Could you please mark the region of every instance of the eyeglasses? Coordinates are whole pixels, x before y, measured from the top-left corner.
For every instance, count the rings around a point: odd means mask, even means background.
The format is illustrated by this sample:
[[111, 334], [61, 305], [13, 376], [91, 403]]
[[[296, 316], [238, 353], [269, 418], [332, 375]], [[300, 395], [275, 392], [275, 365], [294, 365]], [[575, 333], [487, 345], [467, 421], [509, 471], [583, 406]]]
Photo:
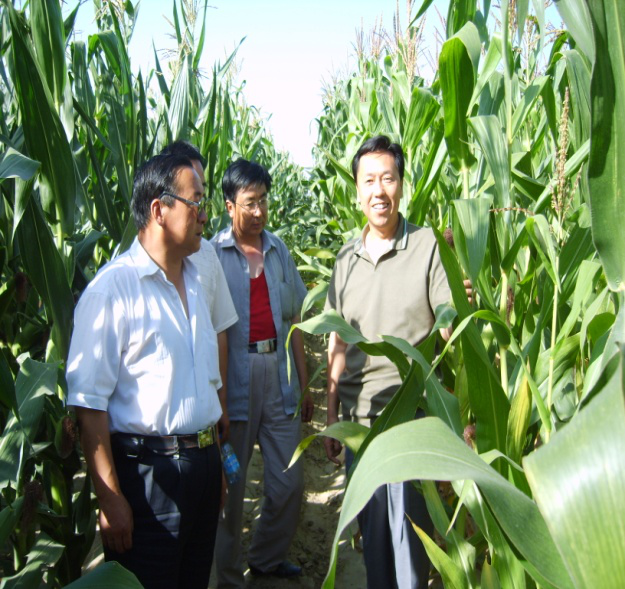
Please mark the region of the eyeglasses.
[[198, 216], [202, 212], [206, 212], [208, 204], [209, 197], [204, 197], [197, 202], [190, 200], [186, 199], [175, 194], [170, 192], [165, 191], [159, 196], [159, 200], [166, 196], [173, 198], [188, 205], [196, 208]]
[[253, 214], [257, 209], [263, 210], [267, 210], [268, 206], [268, 202], [269, 202], [267, 198], [263, 198], [258, 201], [251, 202], [242, 204], [233, 201], [235, 205], [236, 205]]

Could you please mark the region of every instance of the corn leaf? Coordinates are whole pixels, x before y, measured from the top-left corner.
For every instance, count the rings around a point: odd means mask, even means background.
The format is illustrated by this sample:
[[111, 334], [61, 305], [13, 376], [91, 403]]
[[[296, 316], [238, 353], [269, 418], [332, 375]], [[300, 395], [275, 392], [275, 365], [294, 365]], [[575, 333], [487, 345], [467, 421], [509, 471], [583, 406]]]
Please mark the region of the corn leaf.
[[438, 419], [428, 417], [399, 425], [376, 437], [371, 443], [354, 471], [346, 491], [337, 529], [328, 574], [324, 583], [324, 588], [332, 587], [336, 568], [336, 548], [343, 531], [362, 509], [377, 487], [383, 484], [411, 480], [471, 480], [475, 481], [488, 502], [500, 526], [515, 547], [551, 584], [564, 589], [572, 588], [572, 584], [536, 504], [528, 497], [486, 464]]
[[625, 13], [617, 0], [605, 0], [605, 2], [593, 2], [589, 4], [593, 26], [586, 29], [590, 35], [593, 30], [596, 49], [596, 59], [593, 69], [591, 85], [592, 105], [592, 125], [590, 162], [588, 175], [589, 181], [593, 239], [603, 265], [611, 290], [625, 290], [625, 232], [622, 227], [622, 205], [624, 201], [625, 141], [625, 120], [622, 115], [625, 109]]
[[602, 392], [575, 416], [568, 425], [554, 435], [549, 443], [525, 459], [524, 464], [530, 486], [552, 536], [576, 586], [585, 587], [619, 588], [625, 586], [625, 526], [620, 515], [625, 513], [625, 470], [622, 466], [625, 452], [625, 411], [624, 396], [625, 390], [623, 352], [621, 347], [620, 366]]

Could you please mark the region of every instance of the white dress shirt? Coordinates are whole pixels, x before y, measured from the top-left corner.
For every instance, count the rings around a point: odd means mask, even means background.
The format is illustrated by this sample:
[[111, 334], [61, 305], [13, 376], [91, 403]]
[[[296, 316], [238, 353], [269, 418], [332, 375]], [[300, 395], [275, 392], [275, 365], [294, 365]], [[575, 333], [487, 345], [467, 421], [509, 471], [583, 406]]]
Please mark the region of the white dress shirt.
[[200, 282], [204, 289], [209, 305], [212, 323], [215, 331], [220, 333], [237, 322], [238, 317], [223, 269], [213, 245], [203, 237], [199, 251], [191, 255], [188, 259], [194, 263], [198, 270]]
[[75, 312], [75, 325], [67, 364], [68, 404], [109, 412], [110, 431], [150, 435], [165, 435], [194, 433], [216, 423], [222, 413], [216, 389], [221, 386], [216, 333], [213, 328], [208, 302], [201, 286], [197, 267], [186, 258], [183, 262], [183, 273], [187, 297], [188, 317], [175, 287], [136, 239], [129, 250], [103, 267], [82, 295]]

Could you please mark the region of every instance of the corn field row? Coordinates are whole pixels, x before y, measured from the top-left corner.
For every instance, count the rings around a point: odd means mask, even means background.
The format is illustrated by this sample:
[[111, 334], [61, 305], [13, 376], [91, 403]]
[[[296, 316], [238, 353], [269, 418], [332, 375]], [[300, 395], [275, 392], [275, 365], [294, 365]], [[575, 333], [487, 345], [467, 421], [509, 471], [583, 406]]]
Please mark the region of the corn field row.
[[[338, 540], [378, 485], [393, 480], [419, 480], [441, 543], [416, 530], [448, 588], [625, 587], [625, 494], [624, 307], [625, 233], [619, 224], [625, 135], [625, 17], [616, 0], [556, 0], [564, 29], [549, 28], [543, 0], [451, 1], [436, 74], [431, 84], [414, 74], [422, 15], [432, 12], [432, 0], [408, 4], [411, 22], [382, 47], [360, 53], [356, 72], [327, 90], [320, 118], [314, 166], [309, 175], [276, 150], [260, 113], [249, 107], [229, 75], [234, 54], [205, 80], [197, 69], [206, 39], [206, 2], [196, 15], [188, 4], [173, 3], [173, 21], [180, 54], [163, 69], [155, 50], [155, 68], [144, 77], [133, 72], [127, 50], [135, 15], [132, 5], [95, 1], [98, 31], [82, 43], [71, 35], [79, 6], [64, 19], [59, 1], [31, 0], [23, 10], [6, 0], [0, 3], [0, 443], [0, 587], [89, 587], [102, 580], [110, 585], [133, 587], [119, 567], [107, 565], [80, 579], [80, 570], [95, 535], [95, 506], [88, 477], [83, 479], [72, 423], [64, 411], [64, 373], [75, 301], [99, 267], [125, 248], [135, 235], [128, 208], [135, 168], [173, 139], [190, 139], [207, 159], [206, 174], [212, 204], [207, 231], [211, 236], [228, 222], [218, 186], [229, 161], [240, 156], [266, 164], [274, 180], [270, 224], [289, 246], [309, 287], [301, 328], [315, 335], [334, 331], [371, 354], [386, 354], [396, 363], [405, 383], [372, 429], [337, 423], [331, 434], [351, 444], [357, 462], [346, 491], [325, 586], [334, 586]], [[455, 304], [441, 309], [433, 335], [416, 350], [391, 334], [371, 343], [338, 318], [320, 312], [337, 251], [364, 226], [349, 162], [364, 138], [385, 133], [404, 147], [407, 167], [401, 212], [409, 221], [435, 229]], [[437, 329], [454, 323], [454, 336], [435, 357]], [[462, 278], [470, 277], [475, 289], [474, 304], [467, 303]], [[435, 481], [451, 481], [450, 497], [441, 500]], [[417, 404], [430, 417], [411, 422]]]

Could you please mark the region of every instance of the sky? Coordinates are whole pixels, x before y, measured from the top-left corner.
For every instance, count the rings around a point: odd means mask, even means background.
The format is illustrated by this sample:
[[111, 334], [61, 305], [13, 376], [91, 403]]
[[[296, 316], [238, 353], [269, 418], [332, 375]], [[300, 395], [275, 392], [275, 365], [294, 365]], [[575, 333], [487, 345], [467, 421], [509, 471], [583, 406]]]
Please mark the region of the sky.
[[[244, 37], [237, 54], [238, 73], [235, 80], [244, 85], [243, 93], [248, 104], [258, 107], [265, 117], [269, 117], [268, 125], [278, 149], [288, 151], [295, 162], [304, 166], [312, 165], [311, 150], [318, 134], [314, 119], [322, 112], [322, 87], [330, 84], [333, 76], [345, 76], [354, 66], [356, 32], [362, 28], [368, 33], [381, 19], [383, 27], [389, 31], [393, 29], [393, 17], [398, 7], [402, 28], [407, 25], [406, 0], [209, 0], [206, 22], [206, 39], [200, 67], [209, 75], [215, 61], [223, 62]], [[132, 69], [141, 68], [144, 74], [154, 66], [152, 39], [156, 46], [162, 66], [167, 60], [167, 49], [174, 50], [173, 0], [142, 0], [138, 5], [138, 17], [129, 50]], [[437, 0], [429, 11], [426, 32], [427, 44], [432, 56], [436, 54], [435, 28], [442, 28], [435, 8], [446, 14], [447, 0]], [[95, 32], [93, 3], [85, 2], [80, 8], [75, 29], [77, 37], [86, 41], [89, 34]], [[422, 64], [427, 70], [428, 57], [424, 54]], [[65, 12], [74, 7], [75, 3], [67, 2]], [[196, 24], [196, 38], [199, 38], [200, 24]], [[421, 0], [414, 2], [420, 7]]]

